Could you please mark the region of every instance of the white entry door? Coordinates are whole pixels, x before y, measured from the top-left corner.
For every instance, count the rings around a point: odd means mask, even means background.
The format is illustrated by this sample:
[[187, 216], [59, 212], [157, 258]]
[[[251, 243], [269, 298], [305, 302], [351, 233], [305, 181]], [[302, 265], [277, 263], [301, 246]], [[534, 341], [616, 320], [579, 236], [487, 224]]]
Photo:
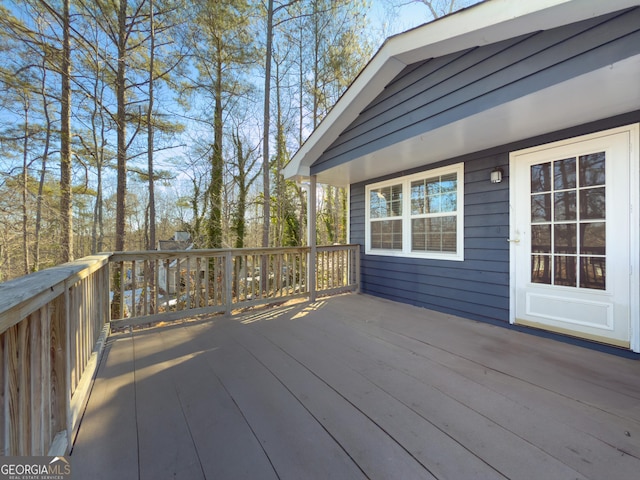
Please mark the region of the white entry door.
[[638, 134], [637, 126], [609, 131], [512, 153], [510, 158], [511, 196], [511, 233], [512, 322], [585, 338], [627, 348], [631, 348], [633, 299], [631, 293], [632, 263], [637, 261], [637, 256], [631, 252], [631, 238], [638, 233], [632, 225], [631, 202], [631, 188], [637, 167], [635, 145]]

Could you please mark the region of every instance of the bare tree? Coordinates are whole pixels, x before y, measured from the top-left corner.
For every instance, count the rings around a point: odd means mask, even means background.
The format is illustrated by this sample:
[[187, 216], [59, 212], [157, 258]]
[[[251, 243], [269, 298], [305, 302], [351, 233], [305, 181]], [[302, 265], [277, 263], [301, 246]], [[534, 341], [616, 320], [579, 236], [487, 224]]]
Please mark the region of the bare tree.
[[69, 0], [63, 0], [62, 22], [63, 34], [63, 43], [60, 73], [61, 73], [61, 109], [60, 118], [61, 122], [60, 151], [60, 164], [61, 174], [60, 178], [61, 200], [60, 207], [61, 229], [61, 262], [67, 262], [73, 259], [73, 220], [72, 197], [72, 171], [71, 148], [71, 76], [70, 23]]

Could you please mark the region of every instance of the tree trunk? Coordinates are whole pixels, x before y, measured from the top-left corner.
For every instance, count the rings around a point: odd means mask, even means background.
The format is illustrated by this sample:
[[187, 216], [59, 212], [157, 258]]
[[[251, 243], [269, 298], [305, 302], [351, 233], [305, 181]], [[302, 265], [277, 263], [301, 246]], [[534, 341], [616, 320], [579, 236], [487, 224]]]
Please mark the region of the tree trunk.
[[273, 0], [269, 0], [267, 11], [267, 24], [265, 62], [265, 77], [264, 100], [263, 151], [263, 189], [264, 193], [263, 214], [264, 219], [262, 241], [262, 247], [269, 247], [270, 214], [270, 160], [269, 155], [270, 115], [270, 96], [271, 74], [272, 49], [273, 35]]
[[211, 183], [209, 187], [210, 207], [210, 212], [208, 226], [208, 248], [222, 248], [222, 199], [223, 177], [222, 136], [223, 135], [222, 114], [222, 61], [219, 57], [216, 67], [217, 71], [216, 76], [214, 118], [214, 141], [211, 159]]
[[126, 65], [126, 26], [127, 0], [120, 0], [120, 6], [118, 14], [118, 60], [116, 82], [117, 112], [117, 190], [116, 197], [117, 201], [116, 212], [116, 238], [115, 247], [116, 251], [125, 251], [126, 213], [127, 150], [126, 135], [126, 104], [125, 91], [126, 87], [125, 83]]
[[63, 0], [63, 50], [61, 70], [62, 81], [61, 98], [61, 143], [60, 160], [61, 172], [60, 183], [61, 195], [60, 206], [61, 228], [61, 262], [67, 262], [73, 260], [73, 235], [72, 212], [72, 177], [70, 121], [71, 112], [70, 57], [70, 25], [69, 0]]
[[148, 136], [147, 140], [148, 158], [148, 173], [149, 177], [148, 181], [149, 189], [149, 238], [147, 250], [156, 250], [156, 214], [155, 201], [154, 178], [154, 133], [153, 118], [154, 96], [154, 73], [155, 51], [154, 1], [150, 0], [150, 43], [149, 76], [149, 102], [147, 116]]
[[45, 130], [45, 143], [42, 156], [41, 167], [36, 208], [35, 236], [34, 245], [34, 271], [38, 271], [40, 263], [40, 238], [42, 218], [42, 207], [47, 167], [48, 156], [51, 136], [51, 121], [48, 108], [49, 104], [46, 93], [46, 71], [43, 59], [43, 72], [42, 85], [43, 111], [46, 123]]
[[23, 153], [22, 184], [22, 236], [24, 263], [24, 268], [23, 273], [26, 275], [30, 273], [28, 230], [28, 210], [27, 206], [28, 196], [28, 151], [29, 129], [29, 100], [25, 91], [24, 118], [24, 130]]

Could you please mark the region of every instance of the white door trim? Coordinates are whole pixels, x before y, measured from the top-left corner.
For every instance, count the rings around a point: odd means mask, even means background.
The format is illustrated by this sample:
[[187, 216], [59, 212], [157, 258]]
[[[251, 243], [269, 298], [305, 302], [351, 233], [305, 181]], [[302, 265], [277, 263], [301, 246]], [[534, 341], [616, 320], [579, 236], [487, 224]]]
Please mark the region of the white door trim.
[[509, 323], [514, 324], [516, 320], [516, 250], [518, 238], [516, 230], [515, 208], [516, 202], [516, 179], [512, 176], [515, 171], [514, 165], [517, 156], [572, 144], [622, 132], [629, 132], [630, 143], [629, 148], [631, 153], [629, 173], [628, 177], [630, 196], [630, 212], [629, 239], [631, 248], [629, 253], [630, 269], [629, 285], [630, 289], [630, 349], [635, 352], [640, 352], [640, 283], [639, 279], [640, 267], [640, 130], [640, 123], [626, 126], [577, 137], [516, 151], [510, 153], [510, 177], [509, 211], [510, 237], [506, 240], [510, 242], [510, 306]]

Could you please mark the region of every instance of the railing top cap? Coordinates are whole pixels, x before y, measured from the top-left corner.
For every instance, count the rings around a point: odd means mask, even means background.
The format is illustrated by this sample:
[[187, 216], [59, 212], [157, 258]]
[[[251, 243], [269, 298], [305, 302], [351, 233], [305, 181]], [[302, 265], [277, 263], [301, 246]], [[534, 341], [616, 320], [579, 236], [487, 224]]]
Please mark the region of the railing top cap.
[[[83, 277], [83, 272], [91, 272], [97, 270], [108, 263], [111, 254], [98, 254], [53, 267], [14, 279], [0, 284], [0, 334], [8, 328], [48, 302], [44, 297], [56, 296], [54, 292], [59, 292], [66, 282], [74, 282]], [[18, 316], [22, 318], [14, 318]]]

